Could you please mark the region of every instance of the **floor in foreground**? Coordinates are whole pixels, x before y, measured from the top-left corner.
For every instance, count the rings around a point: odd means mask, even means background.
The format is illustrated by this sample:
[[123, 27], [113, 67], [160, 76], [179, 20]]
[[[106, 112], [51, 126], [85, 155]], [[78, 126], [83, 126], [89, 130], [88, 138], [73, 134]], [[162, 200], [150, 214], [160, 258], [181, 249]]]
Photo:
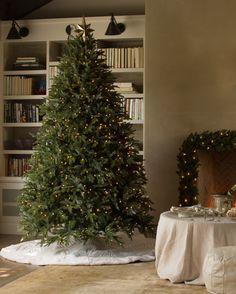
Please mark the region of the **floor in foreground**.
[[[142, 262], [123, 265], [89, 266], [48, 266], [38, 267], [26, 266], [12, 262], [8, 262], [3, 260], [1, 265], [0, 278], [4, 273], [4, 267], [6, 272], [7, 268], [12, 267], [16, 277], [4, 285], [0, 289], [0, 294], [40, 294], [44, 293], [51, 294], [110, 294], [117, 294], [121, 293], [128, 294], [152, 294], [156, 293], [161, 294], [183, 294], [187, 293], [196, 294], [207, 294], [206, 288], [201, 286], [193, 286], [182, 284], [172, 284], [168, 281], [159, 279], [156, 274], [154, 262]], [[18, 239], [10, 236], [7, 238], [0, 236], [0, 246], [3, 247], [13, 243], [17, 243]], [[26, 268], [29, 270], [23, 273], [20, 271]], [[17, 270], [19, 275], [17, 277]]]

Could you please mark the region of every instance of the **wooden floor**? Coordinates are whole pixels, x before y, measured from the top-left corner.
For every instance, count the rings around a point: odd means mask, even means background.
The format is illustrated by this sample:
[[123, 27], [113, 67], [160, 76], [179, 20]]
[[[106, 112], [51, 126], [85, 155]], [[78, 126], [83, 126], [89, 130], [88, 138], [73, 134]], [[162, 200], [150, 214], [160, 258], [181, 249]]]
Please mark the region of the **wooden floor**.
[[[14, 281], [20, 277], [24, 276], [25, 275], [38, 268], [38, 267], [30, 265], [28, 265], [17, 263], [10, 261], [5, 260], [7, 259], [0, 258], [0, 287], [4, 287], [3, 286]], [[15, 244], [20, 242], [20, 236], [10, 235], [0, 235], [0, 249], [10, 245]], [[2, 288], [0, 288], [0, 293], [2, 293]]]
[[[11, 262], [1, 259], [0, 276], [0, 283], [2, 279], [0, 294], [43, 294], [41, 293], [53, 294], [134, 294], [207, 294], [206, 288], [202, 286], [193, 286], [182, 284], [173, 284], [168, 281], [159, 279], [156, 273], [154, 262], [140, 262], [123, 265], [84, 266], [46, 266], [38, 267]], [[0, 247], [4, 247], [11, 244], [19, 242], [20, 236], [0, 236]], [[6, 275], [9, 275], [8, 280], [3, 281]]]

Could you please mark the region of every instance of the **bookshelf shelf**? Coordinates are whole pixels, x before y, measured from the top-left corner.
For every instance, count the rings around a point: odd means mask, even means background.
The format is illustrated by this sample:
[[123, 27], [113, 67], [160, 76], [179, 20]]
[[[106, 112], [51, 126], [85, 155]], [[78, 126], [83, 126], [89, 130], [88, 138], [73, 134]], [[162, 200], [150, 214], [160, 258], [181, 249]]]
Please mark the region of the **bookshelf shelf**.
[[20, 127], [41, 127], [42, 123], [3, 123], [3, 127], [8, 128], [17, 127], [15, 128]]
[[11, 71], [7, 70], [9, 71], [4, 71], [3, 74], [5, 75], [9, 75], [9, 76], [13, 75], [13, 76], [17, 75], [21, 76], [25, 75], [27, 76], [31, 75], [29, 76], [38, 75], [46, 75], [47, 73], [47, 71], [45, 70], [9, 70]]
[[45, 99], [45, 96], [47, 95], [10, 95], [12, 96], [8, 95], [10, 96], [3, 96], [3, 100], [41, 100]]
[[121, 95], [125, 98], [134, 98], [134, 99], [138, 98], [143, 99], [144, 98], [144, 94], [142, 93], [121, 93]]
[[144, 70], [143, 68], [113, 68], [110, 70], [114, 73], [119, 73], [123, 74], [128, 73], [138, 73], [143, 74]]
[[134, 124], [143, 125], [144, 123], [144, 121], [142, 120], [133, 120], [129, 119], [131, 120], [124, 120], [130, 123], [136, 125]]
[[4, 149], [3, 154], [20, 154], [24, 155], [27, 154], [25, 155], [29, 154], [29, 155], [33, 154], [34, 151], [32, 150], [5, 150]]
[[22, 183], [24, 182], [24, 178], [22, 177], [15, 177], [3, 176], [5, 177], [0, 177], [0, 184], [3, 183], [11, 183], [9, 184], [14, 183]]
[[15, 202], [4, 202], [4, 206], [10, 207], [8, 206], [13, 207], [17, 207], [17, 203]]

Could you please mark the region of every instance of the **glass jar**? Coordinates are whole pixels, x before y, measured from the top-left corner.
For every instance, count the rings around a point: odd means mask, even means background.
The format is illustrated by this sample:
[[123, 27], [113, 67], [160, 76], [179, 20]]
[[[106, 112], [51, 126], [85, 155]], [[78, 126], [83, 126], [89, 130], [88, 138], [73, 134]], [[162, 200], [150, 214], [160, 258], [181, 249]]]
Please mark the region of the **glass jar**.
[[227, 211], [231, 209], [232, 205], [232, 199], [229, 197], [223, 194], [217, 193], [213, 194], [211, 194], [213, 198], [213, 208], [215, 211], [224, 215]]

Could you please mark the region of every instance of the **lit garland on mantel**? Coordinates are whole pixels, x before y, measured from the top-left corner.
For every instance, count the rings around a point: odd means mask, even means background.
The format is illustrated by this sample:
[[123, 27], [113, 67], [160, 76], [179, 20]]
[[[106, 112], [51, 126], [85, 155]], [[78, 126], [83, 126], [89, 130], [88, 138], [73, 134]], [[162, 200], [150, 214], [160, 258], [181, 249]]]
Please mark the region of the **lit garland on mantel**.
[[177, 173], [179, 177], [179, 206], [186, 206], [198, 204], [198, 190], [197, 186], [198, 172], [198, 168], [200, 164], [198, 156], [197, 151], [218, 151], [216, 152], [230, 151], [236, 147], [236, 131], [224, 130], [218, 130], [220, 131], [212, 132], [207, 131], [200, 133], [191, 133], [184, 141], [181, 147], [177, 156], [178, 165], [178, 169]]

